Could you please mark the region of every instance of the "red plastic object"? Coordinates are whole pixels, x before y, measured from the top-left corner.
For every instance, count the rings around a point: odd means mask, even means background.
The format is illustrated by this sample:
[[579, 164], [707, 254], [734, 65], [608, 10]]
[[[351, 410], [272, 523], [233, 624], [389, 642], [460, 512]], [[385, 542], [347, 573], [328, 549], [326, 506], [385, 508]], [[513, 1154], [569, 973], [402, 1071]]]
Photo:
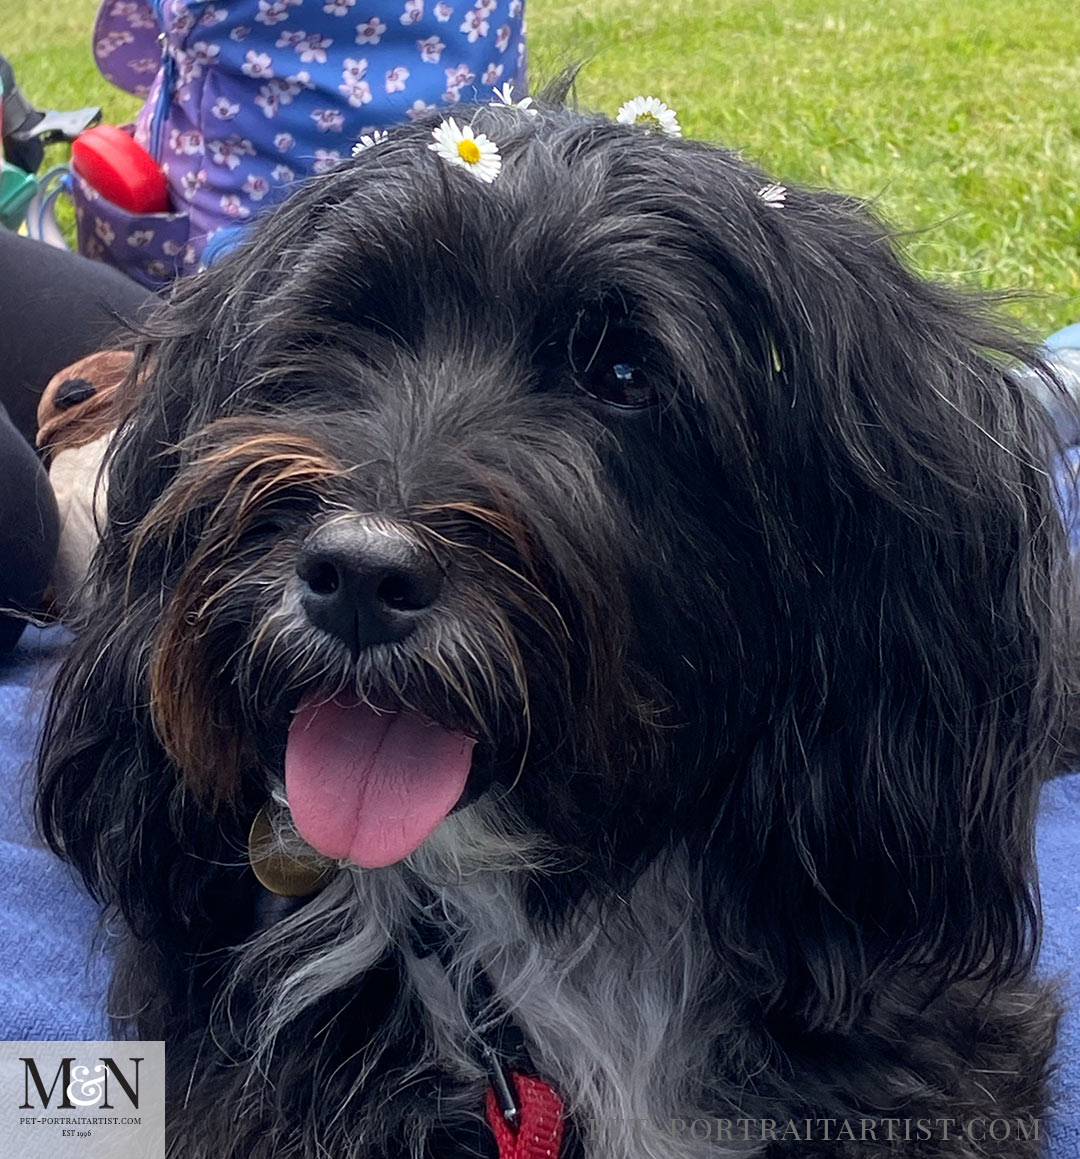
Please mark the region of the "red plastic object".
[[127, 133], [113, 125], [103, 124], [82, 133], [72, 144], [72, 164], [75, 171], [107, 200], [132, 213], [158, 213], [168, 211], [168, 189], [165, 177], [152, 157]]

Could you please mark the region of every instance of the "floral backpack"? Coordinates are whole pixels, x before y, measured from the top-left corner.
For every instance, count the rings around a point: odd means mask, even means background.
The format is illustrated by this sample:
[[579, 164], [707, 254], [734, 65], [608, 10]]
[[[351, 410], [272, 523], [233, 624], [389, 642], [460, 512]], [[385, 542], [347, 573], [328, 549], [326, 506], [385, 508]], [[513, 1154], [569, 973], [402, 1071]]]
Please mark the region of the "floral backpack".
[[75, 173], [74, 188], [81, 251], [114, 265], [153, 289], [198, 268], [205, 244], [224, 227], [245, 223], [299, 179], [331, 169], [361, 137], [436, 106], [490, 99], [492, 87], [509, 81], [519, 93], [525, 89], [524, 0], [104, 0], [92, 37], [95, 57], [104, 76], [122, 89], [147, 98], [131, 131], [167, 175], [172, 212], [134, 215], [109, 202]]

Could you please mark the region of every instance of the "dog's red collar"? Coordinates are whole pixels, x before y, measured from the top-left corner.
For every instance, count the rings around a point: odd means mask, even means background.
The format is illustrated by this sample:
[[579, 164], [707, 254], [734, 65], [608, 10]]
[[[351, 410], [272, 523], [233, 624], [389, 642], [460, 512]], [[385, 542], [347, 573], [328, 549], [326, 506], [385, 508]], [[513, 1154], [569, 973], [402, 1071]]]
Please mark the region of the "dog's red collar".
[[542, 1079], [513, 1070], [507, 1076], [514, 1089], [516, 1109], [518, 1113], [516, 1127], [511, 1127], [507, 1121], [494, 1088], [489, 1086], [485, 1099], [486, 1116], [497, 1142], [499, 1159], [559, 1159], [564, 1127], [564, 1107], [561, 1098], [553, 1088]]

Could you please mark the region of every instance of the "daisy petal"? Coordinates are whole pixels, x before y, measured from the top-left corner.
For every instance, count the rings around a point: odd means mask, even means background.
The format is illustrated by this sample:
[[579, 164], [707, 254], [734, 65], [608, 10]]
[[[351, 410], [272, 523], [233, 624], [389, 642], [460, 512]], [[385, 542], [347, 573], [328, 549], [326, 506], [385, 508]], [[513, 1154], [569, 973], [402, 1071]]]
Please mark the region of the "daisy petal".
[[786, 200], [787, 190], [784, 186], [776, 183], [771, 183], [758, 190], [758, 195], [766, 204], [776, 208], [783, 208]]
[[363, 134], [352, 149], [352, 156], [356, 157], [362, 152], [385, 142], [389, 137], [389, 132], [382, 130], [376, 130], [371, 134]]
[[538, 110], [530, 107], [534, 100], [530, 97], [525, 97], [517, 101], [513, 100], [513, 85], [509, 82], [505, 82], [500, 86], [492, 89], [495, 99], [494, 104], [499, 107], [515, 108], [532, 116], [538, 115]]

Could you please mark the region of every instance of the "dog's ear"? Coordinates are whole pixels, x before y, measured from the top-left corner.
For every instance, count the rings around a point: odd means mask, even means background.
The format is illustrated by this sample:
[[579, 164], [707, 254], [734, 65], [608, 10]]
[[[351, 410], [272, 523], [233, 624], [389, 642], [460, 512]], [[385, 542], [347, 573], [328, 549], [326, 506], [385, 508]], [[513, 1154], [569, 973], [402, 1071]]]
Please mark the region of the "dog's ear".
[[137, 936], [148, 936], [164, 924], [183, 930], [205, 921], [208, 894], [231, 889], [227, 881], [239, 880], [240, 849], [227, 817], [208, 817], [192, 807], [178, 774], [171, 766], [155, 736], [140, 674], [146, 664], [142, 621], [103, 614], [100, 606], [81, 629], [55, 679], [39, 747], [37, 811], [39, 829], [50, 846], [78, 869], [91, 893], [106, 904], [119, 907]]
[[738, 643], [727, 654], [748, 658], [724, 716], [735, 737], [715, 791], [717, 820], [704, 857], [712, 929], [746, 985], [766, 1006], [808, 1028], [838, 1027], [871, 1003], [882, 977], [904, 971], [923, 994], [961, 978], [1007, 978], [1031, 962], [1037, 926], [1032, 829], [1040, 784], [1058, 761], [1071, 677], [1067, 655], [1068, 555], [1048, 476], [1052, 441], [1044, 414], [1007, 369], [1029, 352], [969, 300], [908, 272], [879, 222], [838, 197], [789, 191], [783, 208], [765, 204], [743, 226], [762, 241], [733, 258], [729, 245], [717, 245], [711, 257], [729, 288], [723, 349], [739, 351], [756, 373], [739, 372], [740, 410], [723, 403], [721, 444], [756, 448], [735, 482], [727, 456], [722, 488], [747, 535], [739, 535], [754, 582], [729, 595]]
[[243, 920], [244, 896], [250, 885], [243, 868], [243, 802], [215, 816], [196, 806], [155, 733], [147, 689], [149, 651], [160, 612], [160, 593], [144, 581], [139, 598], [131, 599], [127, 542], [168, 475], [168, 465], [159, 448], [171, 445], [181, 420], [153, 399], [125, 425], [110, 450], [110, 516], [102, 535], [75, 637], [54, 681], [37, 755], [37, 823], [48, 845], [76, 867], [94, 897], [121, 910], [136, 938], [204, 950], [203, 934], [221, 922], [235, 932]]
[[134, 1019], [140, 1036], [163, 1037], [205, 1016], [220, 950], [250, 932], [254, 884], [243, 868], [243, 828], [235, 814], [210, 816], [193, 805], [155, 738], [139, 673], [144, 663], [143, 621], [105, 614], [106, 603], [84, 624], [56, 678], [39, 749], [37, 811], [39, 829], [52, 849], [74, 865], [92, 894], [107, 907], [105, 913], [120, 912], [127, 926], [123, 940], [110, 946], [114, 959], [109, 1012], [129, 1032]]

